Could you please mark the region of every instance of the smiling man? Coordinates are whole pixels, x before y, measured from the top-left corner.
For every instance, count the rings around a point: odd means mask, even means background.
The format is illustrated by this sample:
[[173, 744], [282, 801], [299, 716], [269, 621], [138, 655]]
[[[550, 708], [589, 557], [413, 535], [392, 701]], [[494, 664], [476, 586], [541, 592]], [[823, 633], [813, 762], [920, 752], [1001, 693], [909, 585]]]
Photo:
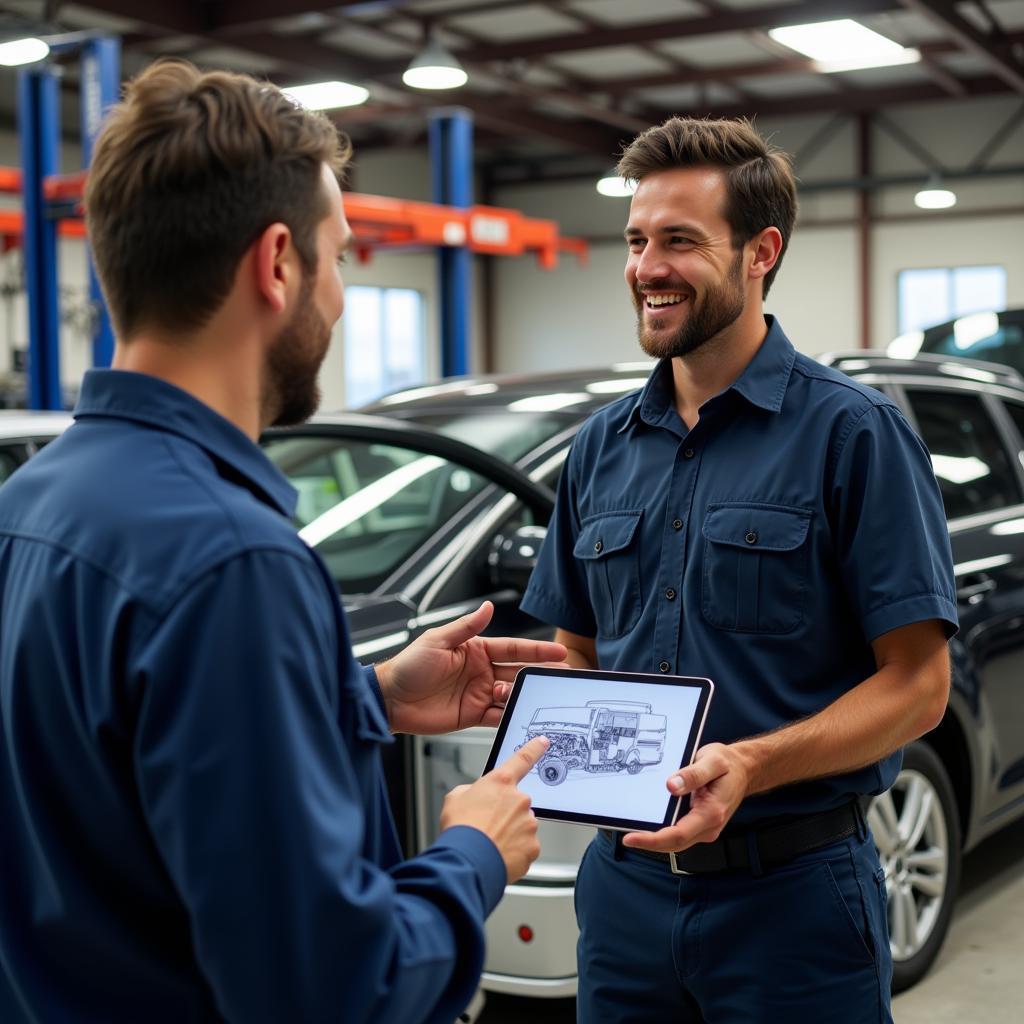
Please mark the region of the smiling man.
[[579, 1019], [586, 1024], [663, 1021], [804, 1024], [890, 1021], [890, 959], [882, 872], [864, 820], [864, 801], [893, 784], [902, 747], [942, 718], [950, 682], [946, 638], [957, 629], [953, 574], [943, 508], [926, 450], [891, 400], [798, 353], [763, 306], [796, 222], [796, 188], [787, 158], [767, 145], [747, 121], [673, 119], [641, 134], [624, 152], [618, 171], [637, 183], [628, 218], [625, 279], [636, 311], [640, 347], [660, 360], [644, 390], [601, 409], [580, 430], [562, 475], [556, 511], [522, 607], [553, 625], [576, 666], [710, 677], [717, 685], [696, 763], [668, 778], [669, 790], [689, 797], [689, 809], [673, 826], [652, 834], [597, 835], [582, 861], [577, 884]]

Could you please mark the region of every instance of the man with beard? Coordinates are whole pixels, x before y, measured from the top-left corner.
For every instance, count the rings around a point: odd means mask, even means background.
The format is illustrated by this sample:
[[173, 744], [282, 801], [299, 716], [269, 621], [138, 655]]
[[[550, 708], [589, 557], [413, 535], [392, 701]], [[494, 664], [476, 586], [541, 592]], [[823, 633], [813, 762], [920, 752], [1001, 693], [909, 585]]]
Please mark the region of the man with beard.
[[900, 748], [942, 720], [950, 678], [946, 639], [957, 629], [953, 576], [943, 508], [927, 452], [891, 400], [798, 353], [762, 306], [792, 231], [797, 207], [789, 160], [766, 144], [748, 122], [676, 119], [646, 131], [624, 150], [618, 171], [637, 184], [626, 229], [626, 282], [635, 305], [641, 348], [660, 360], [644, 389], [595, 413], [576, 438], [561, 480], [557, 507], [523, 608], [553, 625], [576, 666], [710, 677], [716, 687], [696, 762], [668, 778], [669, 791], [688, 798], [675, 825], [654, 833], [599, 833], [581, 861], [576, 894], [580, 930], [578, 1019], [586, 1024], [663, 1021], [800, 1024], [890, 1021], [890, 961], [882, 869], [864, 821], [864, 801], [891, 785], [900, 765]]
[[393, 731], [433, 733], [497, 721], [514, 660], [558, 660], [566, 653], [559, 644], [478, 637], [492, 614], [488, 605], [424, 636], [375, 671], [356, 664], [333, 580], [289, 522], [297, 495], [255, 443], [264, 426], [297, 422], [316, 410], [316, 377], [344, 299], [336, 264], [351, 241], [337, 179], [348, 153], [328, 119], [300, 109], [269, 84], [160, 61], [132, 83], [98, 139], [86, 197], [90, 236], [118, 339], [113, 369], [87, 373], [71, 427], [2, 487], [0, 512], [0, 1021], [16, 1022], [453, 1021], [470, 1000], [482, 970], [484, 918], [539, 852], [535, 820], [517, 782], [547, 747], [542, 737], [490, 775], [447, 796], [436, 843], [403, 862], [384, 790], [379, 749]]

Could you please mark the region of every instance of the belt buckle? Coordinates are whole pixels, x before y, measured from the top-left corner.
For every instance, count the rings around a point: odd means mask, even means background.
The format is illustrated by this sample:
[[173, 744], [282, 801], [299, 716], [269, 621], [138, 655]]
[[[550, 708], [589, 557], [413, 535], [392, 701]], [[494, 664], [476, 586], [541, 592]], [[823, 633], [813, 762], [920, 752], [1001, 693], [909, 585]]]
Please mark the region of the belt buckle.
[[671, 872], [675, 875], [680, 876], [692, 876], [694, 873], [685, 870], [679, 867], [676, 852], [669, 852], [669, 860]]

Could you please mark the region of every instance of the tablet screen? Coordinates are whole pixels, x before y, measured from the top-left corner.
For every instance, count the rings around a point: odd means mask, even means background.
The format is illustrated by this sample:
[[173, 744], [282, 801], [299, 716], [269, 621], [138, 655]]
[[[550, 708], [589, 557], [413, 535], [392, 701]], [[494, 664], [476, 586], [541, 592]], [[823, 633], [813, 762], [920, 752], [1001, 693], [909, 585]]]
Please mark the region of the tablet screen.
[[484, 771], [508, 759], [518, 747], [537, 735], [546, 735], [552, 744], [544, 757], [519, 785], [532, 799], [534, 812], [538, 817], [631, 830], [655, 830], [672, 822], [679, 799], [670, 795], [664, 782], [673, 771], [690, 762], [696, 750], [713, 686], [709, 679], [570, 669], [524, 668], [518, 673]]

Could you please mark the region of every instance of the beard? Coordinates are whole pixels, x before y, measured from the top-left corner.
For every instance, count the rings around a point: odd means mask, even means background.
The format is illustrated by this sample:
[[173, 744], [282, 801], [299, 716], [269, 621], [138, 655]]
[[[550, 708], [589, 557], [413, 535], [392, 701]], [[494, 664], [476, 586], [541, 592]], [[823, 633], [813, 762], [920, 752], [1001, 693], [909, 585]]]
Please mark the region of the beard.
[[[745, 296], [742, 274], [742, 252], [739, 252], [721, 284], [709, 287], [699, 305], [691, 293], [691, 311], [675, 333], [667, 338], [657, 336], [645, 326], [643, 294], [634, 288], [633, 297], [637, 313], [637, 329], [640, 346], [647, 355], [659, 359], [686, 356], [705, 345], [736, 321], [743, 312], [745, 305]], [[651, 325], [654, 330], [662, 326], [662, 321], [655, 319]]]
[[313, 297], [313, 274], [306, 273], [303, 278], [295, 311], [290, 321], [281, 331], [269, 349], [263, 391], [264, 421], [273, 426], [292, 426], [304, 422], [317, 411], [321, 397], [317, 377], [330, 343], [331, 329], [317, 309]]

